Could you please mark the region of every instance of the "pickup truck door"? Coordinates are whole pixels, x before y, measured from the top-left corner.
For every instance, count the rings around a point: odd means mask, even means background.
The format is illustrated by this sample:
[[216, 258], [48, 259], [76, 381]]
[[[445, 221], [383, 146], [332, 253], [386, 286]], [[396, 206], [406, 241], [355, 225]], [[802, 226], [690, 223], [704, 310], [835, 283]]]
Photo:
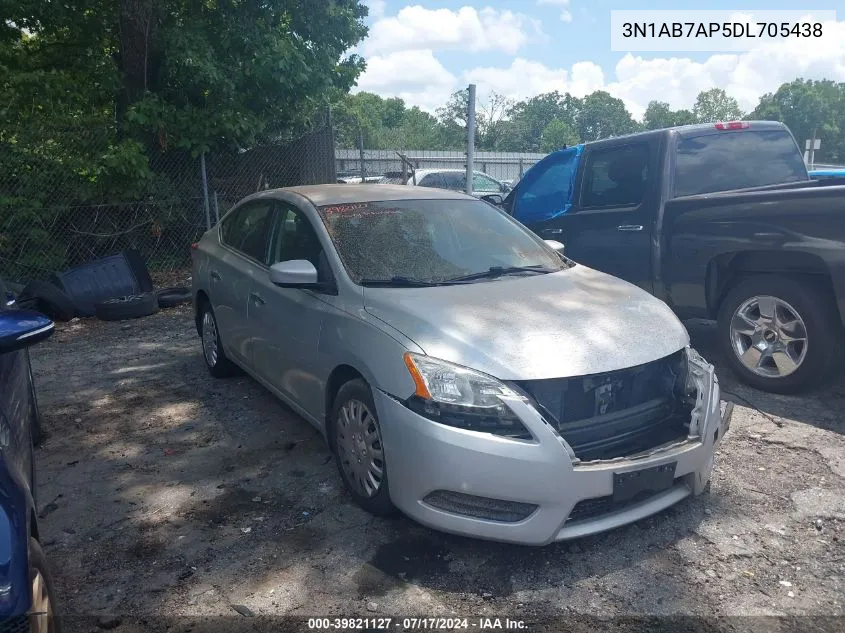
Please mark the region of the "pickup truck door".
[[[652, 293], [653, 288], [652, 253], [653, 225], [659, 198], [657, 185], [658, 172], [659, 139], [656, 137], [592, 149], [588, 144], [580, 157], [577, 177], [563, 170], [563, 163], [573, 158], [566, 150], [546, 158], [537, 168], [547, 170], [551, 177], [543, 178], [542, 174], [529, 172], [517, 190], [513, 205], [513, 215], [519, 220], [521, 200], [540, 199], [532, 189], [548, 188], [550, 180], [556, 180], [560, 192], [570, 191], [568, 204], [548, 219], [523, 220], [529, 228], [545, 239], [554, 239], [564, 243], [566, 255], [577, 262], [624, 279]], [[553, 177], [555, 169], [560, 173]]]

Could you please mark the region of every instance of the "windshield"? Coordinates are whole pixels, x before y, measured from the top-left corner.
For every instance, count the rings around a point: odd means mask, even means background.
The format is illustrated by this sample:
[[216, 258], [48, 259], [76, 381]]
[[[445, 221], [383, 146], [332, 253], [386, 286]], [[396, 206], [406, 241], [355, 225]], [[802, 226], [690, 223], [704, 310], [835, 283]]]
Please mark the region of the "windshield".
[[320, 206], [318, 210], [345, 268], [354, 282], [400, 279], [413, 282], [439, 283], [496, 269], [534, 267], [544, 272], [558, 271], [567, 266], [566, 261], [529, 231], [503, 213], [480, 201], [470, 200], [399, 200]]

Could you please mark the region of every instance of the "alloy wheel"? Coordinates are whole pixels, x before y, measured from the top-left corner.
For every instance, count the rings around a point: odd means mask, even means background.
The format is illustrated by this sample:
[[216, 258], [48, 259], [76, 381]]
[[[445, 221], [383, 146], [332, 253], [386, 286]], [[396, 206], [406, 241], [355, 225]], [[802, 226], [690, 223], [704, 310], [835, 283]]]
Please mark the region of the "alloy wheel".
[[800, 314], [788, 302], [773, 296], [763, 295], [749, 298], [739, 306], [733, 315], [730, 324], [731, 347], [742, 364], [754, 374], [768, 378], [782, 378], [795, 372], [806, 359], [808, 344], [807, 328]]

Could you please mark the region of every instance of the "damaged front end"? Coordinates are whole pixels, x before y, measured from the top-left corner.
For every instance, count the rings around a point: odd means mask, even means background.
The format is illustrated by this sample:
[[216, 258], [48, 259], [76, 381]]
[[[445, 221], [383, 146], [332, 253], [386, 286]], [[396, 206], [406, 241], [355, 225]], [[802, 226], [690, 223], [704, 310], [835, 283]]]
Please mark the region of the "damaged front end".
[[[555, 379], [521, 381], [517, 384], [531, 397], [541, 414], [553, 425], [572, 451], [576, 463], [638, 457], [682, 443], [702, 441], [705, 433], [720, 433], [720, 393], [713, 367], [691, 348], [687, 347], [671, 355], [646, 364], [620, 370], [585, 376]], [[710, 419], [716, 419], [715, 430], [708, 427]]]

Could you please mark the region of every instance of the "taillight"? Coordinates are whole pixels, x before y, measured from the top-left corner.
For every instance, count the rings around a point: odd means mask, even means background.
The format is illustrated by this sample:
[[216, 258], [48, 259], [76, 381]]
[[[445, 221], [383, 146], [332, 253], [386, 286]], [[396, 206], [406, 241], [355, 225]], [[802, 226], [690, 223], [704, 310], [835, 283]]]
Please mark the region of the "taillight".
[[192, 251], [193, 250], [197, 250], [199, 245], [198, 242], [195, 242], [191, 244]]
[[715, 123], [715, 128], [721, 130], [731, 130], [746, 129], [750, 128], [750, 123], [743, 121], [733, 121], [729, 122], [719, 122]]

